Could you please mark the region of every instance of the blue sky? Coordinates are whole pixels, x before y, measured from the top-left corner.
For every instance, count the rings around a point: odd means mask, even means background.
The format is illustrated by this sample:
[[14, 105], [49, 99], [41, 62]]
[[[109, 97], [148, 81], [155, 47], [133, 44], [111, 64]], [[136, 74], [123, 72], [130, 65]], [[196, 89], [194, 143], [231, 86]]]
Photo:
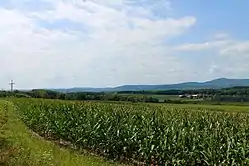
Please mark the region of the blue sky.
[[126, 84], [163, 84], [190, 81], [203, 81], [221, 77], [236, 78], [249, 78], [248, 70], [249, 66], [249, 13], [247, 9], [249, 2], [245, 0], [238, 1], [212, 0], [204, 1], [190, 0], [186, 1], [180, 0], [112, 0], [8, 0], [0, 0], [0, 37], [5, 40], [0, 41], [0, 59], [2, 63], [1, 67], [3, 72], [0, 78], [0, 88], [8, 89], [8, 81], [14, 78], [17, 88], [60, 88], [80, 86], [96, 87], [115, 86]]
[[197, 33], [196, 37], [200, 40], [203, 35], [210, 35], [221, 32], [225, 32], [240, 39], [248, 39], [249, 35], [247, 32], [249, 28], [249, 10], [248, 12], [249, 1], [244, 0], [240, 1], [233, 1], [221, 0], [217, 1], [213, 0], [207, 1], [187, 0], [189, 1], [177, 0], [172, 1], [172, 6], [178, 9], [173, 13], [178, 16], [188, 15], [192, 15], [196, 17], [198, 21], [196, 25], [192, 29]]

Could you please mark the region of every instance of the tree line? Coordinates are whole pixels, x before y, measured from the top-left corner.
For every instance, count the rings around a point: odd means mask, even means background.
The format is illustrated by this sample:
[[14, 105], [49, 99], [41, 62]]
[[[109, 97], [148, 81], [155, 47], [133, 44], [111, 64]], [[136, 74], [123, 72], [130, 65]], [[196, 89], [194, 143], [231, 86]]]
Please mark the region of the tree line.
[[[156, 91], [125, 91], [112, 93], [98, 92], [79, 92], [65, 93], [49, 90], [40, 89], [36, 89], [29, 91], [17, 91], [17, 90], [12, 93], [8, 91], [0, 91], [0, 97], [12, 97], [10, 96], [19, 97], [26, 97], [51, 99], [72, 100], [91, 100], [114, 101], [119, 101], [138, 102], [142, 102], [159, 103], [159, 99], [151, 96], [154, 95], [172, 95], [195, 94], [199, 94], [206, 95], [210, 96], [209, 100], [217, 102], [249, 102], [249, 87], [231, 87], [233, 88], [215, 89], [205, 89], [183, 90], [178, 90]], [[166, 103], [174, 103], [178, 104], [189, 103], [183, 100], [173, 100], [171, 99], [163, 101]]]
[[101, 93], [93, 92], [79, 92], [65, 93], [48, 90], [38, 89], [34, 89], [36, 90], [26, 91], [27, 92], [21, 91], [15, 91], [12, 93], [8, 91], [1, 91], [0, 93], [0, 97], [17, 97], [36, 98], [54, 99], [69, 100], [93, 100], [112, 101], [119, 101], [138, 102], [143, 102], [158, 103], [159, 99], [146, 95], [142, 96], [120, 95], [113, 93], [109, 93], [99, 92]]
[[156, 91], [128, 91], [116, 92], [119, 94], [144, 94], [149, 95], [147, 94], [156, 95], [177, 95], [192, 94], [196, 94], [213, 95], [231, 96], [248, 96], [249, 94], [249, 86], [247, 87], [237, 87], [218, 89], [199, 89], [181, 90], [174, 90]]

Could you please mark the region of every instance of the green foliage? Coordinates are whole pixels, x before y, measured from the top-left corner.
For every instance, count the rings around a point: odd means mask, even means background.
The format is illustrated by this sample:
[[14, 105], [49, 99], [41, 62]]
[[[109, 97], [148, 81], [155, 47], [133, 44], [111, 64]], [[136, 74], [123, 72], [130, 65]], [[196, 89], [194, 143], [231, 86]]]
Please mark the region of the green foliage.
[[249, 102], [249, 97], [247, 96], [248, 97], [234, 96], [221, 96], [217, 95], [213, 97], [212, 96], [212, 101], [225, 102]]
[[179, 90], [174, 90], [156, 91], [128, 91], [116, 92], [119, 94], [139, 94], [156, 95], [174, 95], [191, 94], [198, 94], [213, 95], [217, 95], [232, 96], [236, 95], [237, 96], [248, 96], [249, 94], [249, 86], [247, 87], [236, 87], [220, 89], [197, 89]]
[[159, 101], [158, 99], [150, 96], [125, 96], [113, 94], [106, 93], [86, 92], [65, 93], [63, 93], [49, 90], [37, 89], [33, 89], [35, 90], [23, 92], [17, 91], [16, 92], [12, 93], [8, 91], [1, 91], [0, 93], [0, 97], [8, 97], [27, 98], [31, 98], [29, 97], [36, 98], [54, 99], [69, 100], [91, 100], [114, 101], [119, 101], [138, 102], [143, 102], [158, 103]]
[[83, 148], [97, 152], [109, 158], [119, 160], [125, 158], [133, 159], [137, 161], [144, 162], [148, 164], [153, 162], [159, 165], [226, 165], [249, 165], [249, 115], [244, 113], [222, 112], [211, 111], [204, 107], [193, 110], [190, 108], [185, 108], [166, 105], [140, 104], [125, 104], [86, 102], [72, 102], [49, 100], [19, 99], [12, 100], [18, 107], [19, 112], [22, 118], [27, 125], [36, 132], [46, 137], [68, 141], [75, 145], [79, 149]]
[[0, 165], [3, 166], [91, 166], [110, 166], [119, 165], [104, 160], [98, 157], [93, 156], [85, 153], [81, 154], [65, 148], [63, 148], [51, 142], [47, 141], [31, 132], [19, 118], [15, 111], [11, 102], [0, 101]]

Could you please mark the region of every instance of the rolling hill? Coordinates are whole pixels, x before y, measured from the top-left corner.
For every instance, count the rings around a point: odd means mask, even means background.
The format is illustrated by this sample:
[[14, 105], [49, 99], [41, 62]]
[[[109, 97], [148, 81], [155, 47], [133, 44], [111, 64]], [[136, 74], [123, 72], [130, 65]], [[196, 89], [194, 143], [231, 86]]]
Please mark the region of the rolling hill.
[[234, 79], [220, 78], [214, 80], [203, 82], [188, 82], [175, 84], [155, 85], [125, 85], [116, 87], [100, 88], [90, 88], [78, 87], [66, 89], [50, 89], [55, 91], [64, 92], [106, 92], [125, 91], [148, 91], [155, 90], [153, 91], [165, 90], [180, 89], [178, 90], [187, 89], [209, 89], [211, 88], [216, 89], [233, 87], [238, 86], [249, 86], [249, 79]]

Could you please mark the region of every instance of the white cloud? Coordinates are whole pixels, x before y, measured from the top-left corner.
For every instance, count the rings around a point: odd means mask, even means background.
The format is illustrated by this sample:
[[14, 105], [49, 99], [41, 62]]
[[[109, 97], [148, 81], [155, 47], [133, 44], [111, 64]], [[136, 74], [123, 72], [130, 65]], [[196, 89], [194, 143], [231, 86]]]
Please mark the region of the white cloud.
[[[155, 16], [148, 8], [126, 5], [120, 1], [113, 4], [100, 3], [96, 1], [88, 1], [81, 3], [55, 0], [57, 1], [49, 1], [51, 6], [50, 10], [29, 11], [18, 10], [18, 4], [14, 10], [8, 10], [0, 7], [0, 37], [5, 40], [0, 41], [0, 56], [2, 64], [0, 69], [5, 72], [0, 77], [1, 86], [6, 89], [8, 80], [13, 79], [17, 82], [17, 87], [22, 88], [55, 87], [86, 86], [103, 86], [123, 84], [149, 83], [168, 83], [180, 80], [187, 74], [183, 64], [186, 63], [170, 54], [168, 48], [161, 42], [183, 33], [195, 23], [196, 19], [193, 17], [184, 17], [176, 19], [170, 18], [160, 18], [150, 19]], [[60, 19], [71, 21], [79, 23], [81, 27], [86, 27], [87, 31], [75, 31], [71, 29], [64, 31], [57, 29], [47, 29], [37, 23], [37, 19], [43, 19], [44, 21], [53, 22]], [[139, 11], [132, 13], [128, 13], [131, 9]]]
[[[242, 77], [246, 78], [248, 77], [249, 61], [249, 41], [241, 41], [230, 38], [226, 35], [223, 39], [219, 39], [215, 38], [212, 40], [202, 43], [196, 43], [184, 44], [174, 47], [173, 50], [179, 53], [183, 54], [188, 52], [193, 53], [197, 52], [200, 56], [204, 58], [207, 56], [213, 57], [207, 61], [199, 62], [204, 66], [201, 69], [202, 76], [203, 75], [210, 78], [210, 79], [220, 77], [238, 78]], [[207, 69], [203, 69], [205, 65], [209, 67]]]
[[214, 39], [219, 40], [226, 39], [230, 37], [229, 34], [222, 32], [220, 33], [218, 33], [213, 36]]
[[240, 56], [246, 54], [249, 56], [249, 41], [235, 41], [233, 44], [226, 47], [222, 49], [221, 49], [220, 53], [224, 55], [233, 55]]
[[231, 40], [217, 40], [213, 41], [209, 41], [202, 43], [193, 43], [180, 45], [174, 48], [174, 50], [179, 51], [202, 51], [206, 50], [215, 49], [223, 48], [229, 45], [229, 46], [234, 42]]
[[[229, 39], [227, 34], [225, 38], [225, 34], [220, 36], [219, 34], [216, 39], [201, 43], [190, 43], [179, 45], [173, 48], [174, 51], [180, 51], [184, 52], [189, 51], [202, 51], [215, 50], [219, 52], [219, 54], [224, 55], [241, 55], [248, 54], [249, 56], [249, 41], [243, 41], [235, 40], [231, 38], [230, 37]], [[222, 37], [222, 39], [217, 39], [218, 37]]]
[[[9, 10], [0, 7], [0, 36], [2, 40], [0, 42], [0, 49], [1, 71], [5, 71], [0, 75], [0, 88], [7, 88], [9, 79], [14, 79], [18, 88], [66, 87], [79, 86], [111, 86], [125, 84], [157, 84], [211, 79], [215, 77], [244, 77], [248, 76], [249, 63], [249, 42], [232, 39], [230, 35], [223, 33], [215, 34], [213, 38], [205, 42], [189, 43], [172, 46], [168, 45], [173, 37], [179, 37], [196, 23], [195, 17], [189, 16], [184, 16], [179, 18], [159, 17], [155, 13], [155, 9], [162, 4], [161, 0], [156, 4], [151, 6], [145, 5], [137, 6], [133, 0], [122, 1], [88, 0], [85, 2], [77, 0], [72, 1], [66, 0], [39, 0], [47, 3], [44, 10], [28, 10], [32, 7], [19, 9], [24, 4], [22, 3], [33, 0], [11, 0], [13, 8]], [[45, 24], [54, 24], [61, 20], [68, 21], [62, 25], [57, 25], [52, 28], [48, 28]], [[191, 55], [196, 53], [200, 57], [204, 56], [203, 60], [197, 60]], [[77, 23], [78, 28], [72, 29], [68, 24]], [[170, 7], [170, 3], [165, 3], [168, 8], [168, 11]], [[65, 31], [61, 26], [68, 27]], [[204, 55], [211, 57], [205, 59]], [[144, 5], [146, 0], [141, 0]], [[38, 22], [42, 19], [42, 23]]]

